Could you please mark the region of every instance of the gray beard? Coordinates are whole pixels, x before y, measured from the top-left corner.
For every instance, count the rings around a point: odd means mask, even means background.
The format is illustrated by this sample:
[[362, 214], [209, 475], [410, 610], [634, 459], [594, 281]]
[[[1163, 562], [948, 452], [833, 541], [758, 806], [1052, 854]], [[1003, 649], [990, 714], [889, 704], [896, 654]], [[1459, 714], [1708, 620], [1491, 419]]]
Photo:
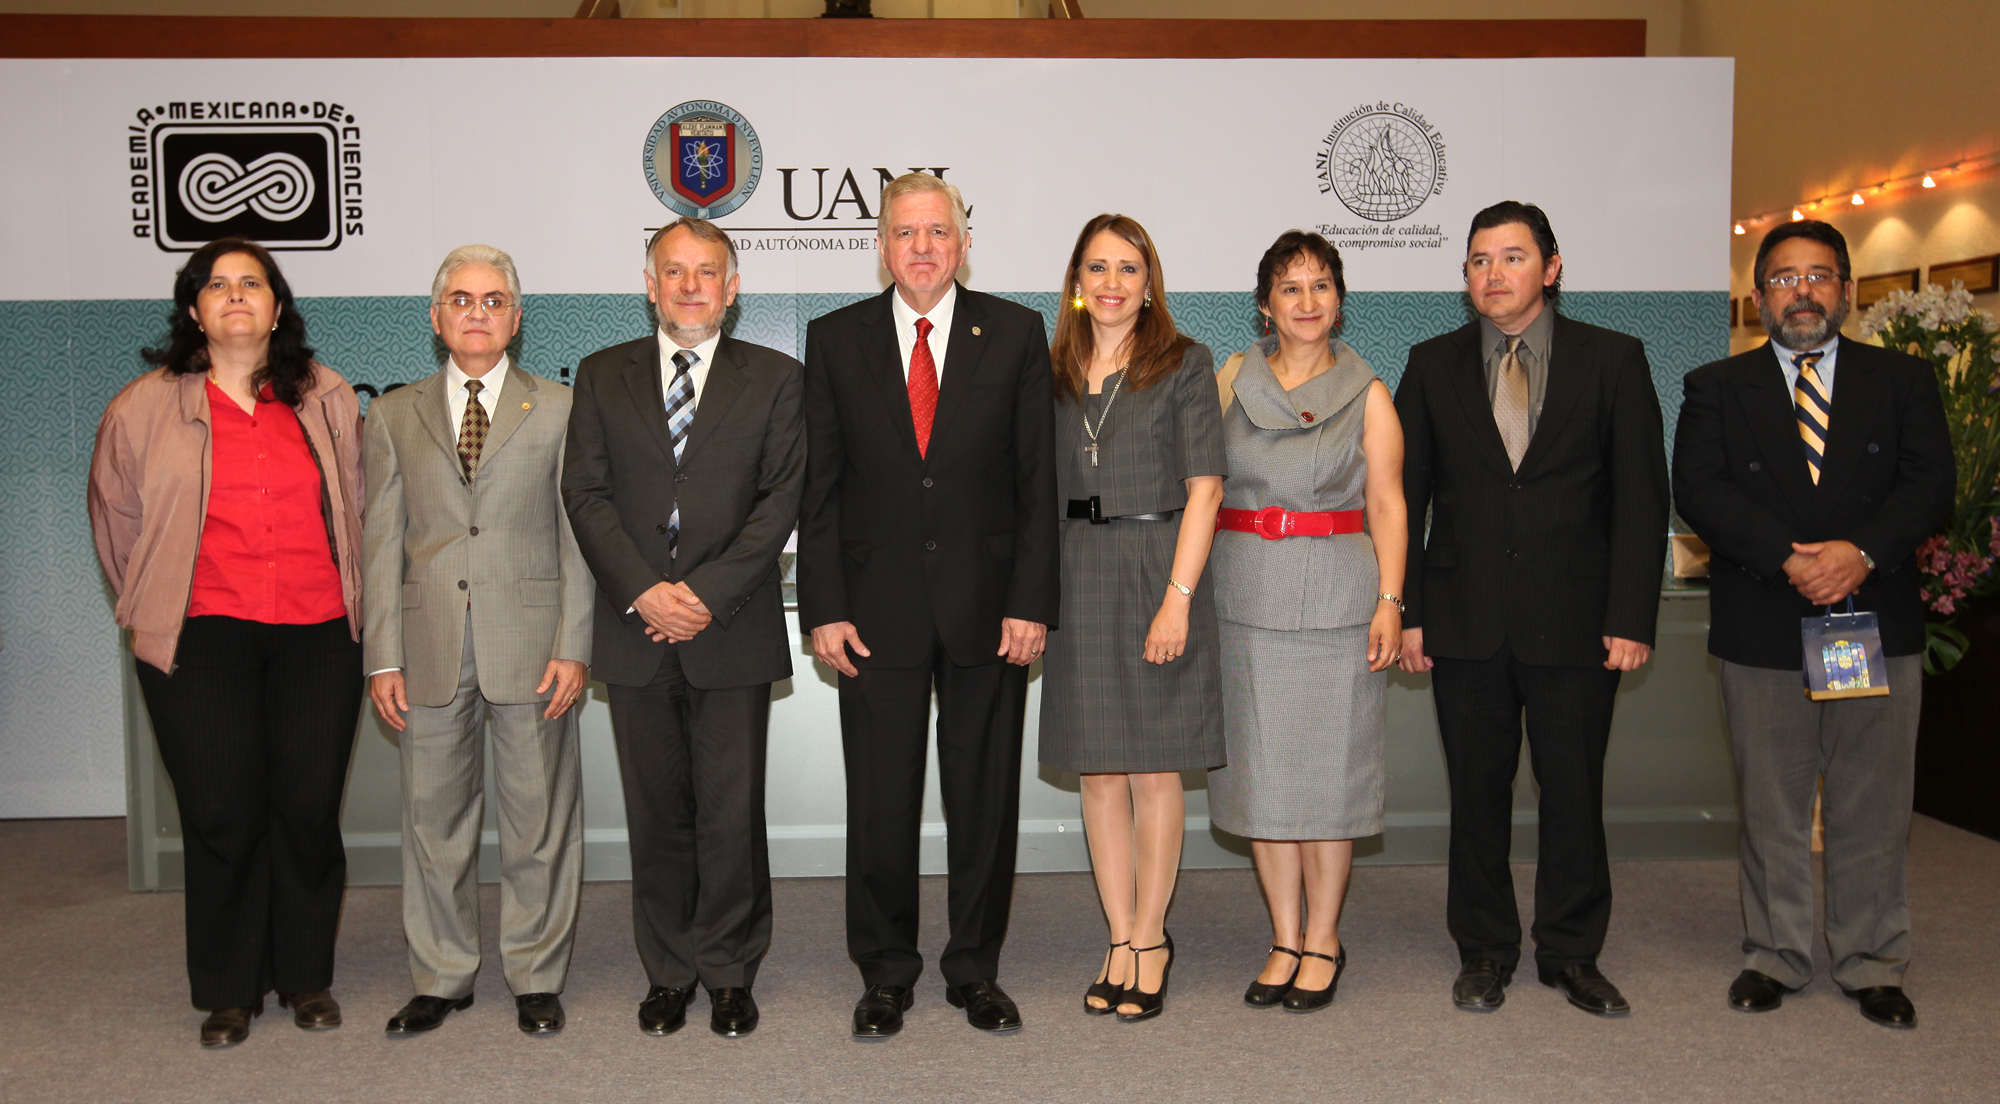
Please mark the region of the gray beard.
[[1849, 314], [1850, 305], [1844, 294], [1828, 314], [1821, 313], [1816, 303], [1806, 301], [1794, 304], [1783, 319], [1774, 313], [1767, 298], [1760, 308], [1760, 320], [1774, 342], [1792, 351], [1806, 351], [1820, 347], [1838, 333]]
[[661, 327], [668, 337], [683, 348], [693, 348], [717, 334], [722, 327], [720, 318], [708, 327], [697, 329], [685, 328], [678, 326], [670, 321], [661, 320]]

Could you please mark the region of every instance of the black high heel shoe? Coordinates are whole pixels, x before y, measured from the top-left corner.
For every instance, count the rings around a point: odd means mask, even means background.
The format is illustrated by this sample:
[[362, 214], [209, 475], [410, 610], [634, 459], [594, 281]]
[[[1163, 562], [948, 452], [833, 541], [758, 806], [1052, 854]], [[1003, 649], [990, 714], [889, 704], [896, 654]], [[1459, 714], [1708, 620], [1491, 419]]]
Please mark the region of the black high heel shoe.
[[[1108, 982], [1109, 967], [1112, 953], [1119, 947], [1129, 946], [1129, 940], [1109, 944], [1103, 966], [1097, 980], [1088, 987], [1085, 994], [1084, 1009], [1090, 1015], [1104, 1015], [1114, 1012], [1123, 991], [1123, 985]], [[1091, 997], [1103, 1000], [1107, 1003], [1101, 1008], [1090, 1003]]]
[[[1301, 961], [1296, 963], [1291, 976], [1281, 983], [1269, 984], [1254, 980], [1245, 992], [1244, 1002], [1254, 1008], [1267, 1008], [1276, 1006], [1281, 1002], [1297, 977], [1302, 965]], [[1281, 953], [1291, 955], [1296, 961], [1301, 959], [1300, 951], [1273, 944], [1269, 953]]]
[[[1132, 985], [1125, 988], [1119, 1000], [1119, 1005], [1130, 1004], [1140, 1007], [1140, 1011], [1132, 1014], [1118, 1012], [1118, 1021], [1125, 1023], [1137, 1022], [1155, 1017], [1162, 1012], [1165, 992], [1174, 957], [1174, 944], [1170, 933], [1164, 933], [1164, 943], [1150, 947], [1133, 949]], [[1140, 975], [1138, 955], [1162, 949], [1166, 950], [1169, 959], [1163, 968], [1160, 987], [1157, 991], [1147, 993], [1137, 987]]]
[[1344, 943], [1336, 956], [1327, 956], [1321, 953], [1306, 951], [1303, 955], [1333, 962], [1335, 966], [1334, 976], [1325, 988], [1317, 990], [1306, 990], [1295, 987], [1283, 998], [1283, 1007], [1289, 1012], [1305, 1013], [1319, 1010], [1333, 1003], [1336, 990], [1347, 961]]

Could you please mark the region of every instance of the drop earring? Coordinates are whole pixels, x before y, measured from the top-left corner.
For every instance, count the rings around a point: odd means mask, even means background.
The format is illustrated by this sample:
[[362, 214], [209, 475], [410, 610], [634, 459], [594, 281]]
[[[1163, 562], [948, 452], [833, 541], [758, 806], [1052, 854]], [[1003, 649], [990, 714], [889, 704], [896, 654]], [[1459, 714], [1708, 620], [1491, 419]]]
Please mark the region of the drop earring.
[[1143, 306], [1150, 308], [1153, 304], [1153, 297], [1149, 288], [1143, 300]]
[[1076, 309], [1084, 309], [1085, 303], [1082, 294], [1080, 283], [1075, 286], [1072, 306]]

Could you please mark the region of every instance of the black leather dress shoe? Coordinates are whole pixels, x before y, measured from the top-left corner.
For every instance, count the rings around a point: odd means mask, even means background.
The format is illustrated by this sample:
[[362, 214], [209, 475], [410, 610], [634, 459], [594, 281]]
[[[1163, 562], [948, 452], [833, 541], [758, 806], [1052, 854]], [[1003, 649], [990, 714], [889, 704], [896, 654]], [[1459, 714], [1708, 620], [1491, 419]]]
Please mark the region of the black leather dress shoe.
[[1861, 1014], [1870, 1021], [1883, 1026], [1900, 1029], [1911, 1029], [1917, 1026], [1916, 1012], [1912, 1003], [1899, 986], [1879, 986], [1847, 991], [1847, 995], [1859, 1002]]
[[1614, 1017], [1629, 1014], [1630, 1006], [1616, 987], [1593, 965], [1578, 964], [1566, 967], [1556, 972], [1542, 972], [1539, 976], [1544, 985], [1561, 990], [1573, 1006], [1599, 1016]]
[[261, 997], [255, 1006], [212, 1010], [200, 1026], [199, 1044], [206, 1048], [234, 1046], [247, 1038], [252, 1020], [263, 1012], [263, 1003]]
[[290, 994], [280, 993], [278, 999], [279, 1007], [291, 1009], [296, 1026], [304, 1030], [317, 1030], [335, 1028], [342, 1024], [342, 1016], [340, 1006], [326, 989], [314, 992]]
[[643, 1033], [655, 1036], [665, 1036], [677, 1032], [685, 1025], [685, 1009], [692, 990], [684, 988], [653, 985], [638, 1009], [638, 1022]]
[[532, 993], [516, 995], [517, 1021], [520, 1031], [531, 1036], [549, 1036], [560, 1032], [567, 1022], [564, 1009], [557, 993]]
[[983, 1031], [1002, 1033], [1018, 1030], [1024, 1025], [1017, 1007], [1010, 997], [993, 980], [981, 980], [958, 986], [947, 986], [947, 999], [953, 1008], [964, 1008], [969, 1024]]
[[1754, 1013], [1771, 1011], [1780, 1008], [1785, 994], [1798, 992], [1795, 988], [1788, 987], [1760, 971], [1745, 969], [1734, 980], [1728, 988], [1728, 1003], [1731, 1008], [1739, 1011]]
[[914, 990], [909, 986], [878, 985], [869, 988], [855, 1005], [852, 1023], [852, 1036], [863, 1039], [884, 1039], [899, 1033], [903, 1026], [903, 1013], [913, 1006]]
[[711, 1029], [715, 1034], [726, 1037], [746, 1036], [754, 1031], [759, 1021], [759, 1009], [748, 988], [728, 987], [708, 990], [711, 1003]]
[[1464, 962], [1452, 988], [1452, 999], [1455, 1006], [1461, 1009], [1478, 1012], [1491, 1012], [1501, 1007], [1505, 1000], [1505, 987], [1511, 980], [1512, 970], [1503, 970], [1495, 960], [1484, 958], [1474, 958]]
[[473, 1003], [473, 996], [469, 994], [462, 998], [456, 999], [425, 995], [416, 996], [388, 1021], [385, 1030], [389, 1035], [411, 1035], [430, 1031], [439, 1027], [449, 1013], [470, 1007]]

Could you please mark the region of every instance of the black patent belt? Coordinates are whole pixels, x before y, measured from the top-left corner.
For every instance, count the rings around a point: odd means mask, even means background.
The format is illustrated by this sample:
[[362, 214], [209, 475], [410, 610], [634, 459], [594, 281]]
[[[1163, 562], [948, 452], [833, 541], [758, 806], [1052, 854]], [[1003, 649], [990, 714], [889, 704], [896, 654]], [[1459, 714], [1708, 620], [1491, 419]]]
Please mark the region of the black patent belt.
[[1086, 500], [1068, 500], [1066, 518], [1070, 520], [1086, 520], [1093, 524], [1107, 524], [1113, 520], [1131, 521], [1164, 522], [1178, 520], [1178, 511], [1106, 516], [1101, 513], [1101, 496], [1092, 496]]

